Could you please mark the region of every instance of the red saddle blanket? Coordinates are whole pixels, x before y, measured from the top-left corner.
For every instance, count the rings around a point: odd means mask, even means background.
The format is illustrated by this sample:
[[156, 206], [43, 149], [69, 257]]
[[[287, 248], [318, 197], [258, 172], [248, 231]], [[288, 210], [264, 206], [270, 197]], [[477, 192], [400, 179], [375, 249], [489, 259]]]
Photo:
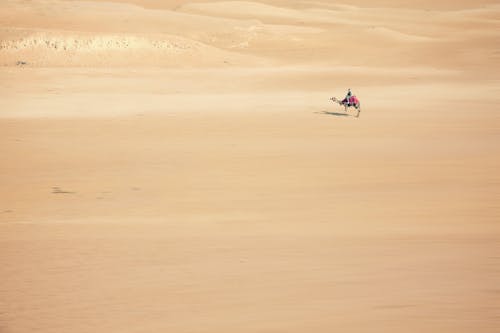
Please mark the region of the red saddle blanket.
[[356, 96], [352, 96], [348, 99], [344, 99], [342, 102], [343, 104], [347, 104], [354, 105], [358, 104], [359, 102], [358, 98]]

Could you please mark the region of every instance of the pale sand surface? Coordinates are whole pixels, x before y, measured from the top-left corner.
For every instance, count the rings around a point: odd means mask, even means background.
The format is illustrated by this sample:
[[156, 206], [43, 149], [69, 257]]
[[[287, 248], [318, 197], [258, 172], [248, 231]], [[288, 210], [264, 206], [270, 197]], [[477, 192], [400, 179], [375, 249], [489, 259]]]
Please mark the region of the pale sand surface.
[[[0, 290], [0, 332], [454, 332], [497, 332], [500, 325], [500, 70], [500, 7], [493, 1], [348, 1], [338, 4], [327, 1], [281, 1], [240, 2], [135, 0], [125, 1], [12, 1], [0, 1]], [[363, 103], [360, 119], [327, 99], [333, 96], [341, 97], [350, 86]]]

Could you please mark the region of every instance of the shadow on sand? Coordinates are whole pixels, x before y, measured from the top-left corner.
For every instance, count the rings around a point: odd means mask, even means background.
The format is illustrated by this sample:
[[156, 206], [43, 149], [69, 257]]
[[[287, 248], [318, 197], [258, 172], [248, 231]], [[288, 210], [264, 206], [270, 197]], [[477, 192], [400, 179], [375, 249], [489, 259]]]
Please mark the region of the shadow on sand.
[[319, 112], [314, 112], [317, 114], [322, 114], [334, 116], [343, 117], [349, 117], [350, 115], [346, 113], [329, 112], [325, 110], [323, 110]]

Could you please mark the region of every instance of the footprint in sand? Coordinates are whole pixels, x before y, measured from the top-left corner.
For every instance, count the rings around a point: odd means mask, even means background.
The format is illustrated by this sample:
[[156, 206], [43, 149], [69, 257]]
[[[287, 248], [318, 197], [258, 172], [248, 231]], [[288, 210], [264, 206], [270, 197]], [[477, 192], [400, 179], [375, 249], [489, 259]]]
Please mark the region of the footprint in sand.
[[59, 187], [52, 187], [52, 193], [55, 194], [75, 194], [76, 192], [67, 191], [63, 190]]

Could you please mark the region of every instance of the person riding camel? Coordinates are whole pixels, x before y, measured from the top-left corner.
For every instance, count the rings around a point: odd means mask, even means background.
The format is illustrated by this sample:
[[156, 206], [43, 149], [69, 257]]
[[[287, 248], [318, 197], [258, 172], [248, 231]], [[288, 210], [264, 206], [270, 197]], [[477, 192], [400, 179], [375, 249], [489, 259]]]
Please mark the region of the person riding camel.
[[351, 100], [350, 100], [352, 96], [353, 96], [350, 88], [349, 88], [346, 96], [342, 102], [343, 103], [348, 105], [349, 107], [351, 104]]
[[345, 111], [347, 112], [349, 107], [354, 107], [358, 112], [356, 116], [354, 117], [359, 117], [359, 115], [361, 111], [360, 102], [358, 98], [353, 94], [350, 88], [349, 87], [347, 94], [343, 100], [338, 99], [335, 97], [330, 98], [334, 103], [338, 103], [339, 105], [343, 106]]

